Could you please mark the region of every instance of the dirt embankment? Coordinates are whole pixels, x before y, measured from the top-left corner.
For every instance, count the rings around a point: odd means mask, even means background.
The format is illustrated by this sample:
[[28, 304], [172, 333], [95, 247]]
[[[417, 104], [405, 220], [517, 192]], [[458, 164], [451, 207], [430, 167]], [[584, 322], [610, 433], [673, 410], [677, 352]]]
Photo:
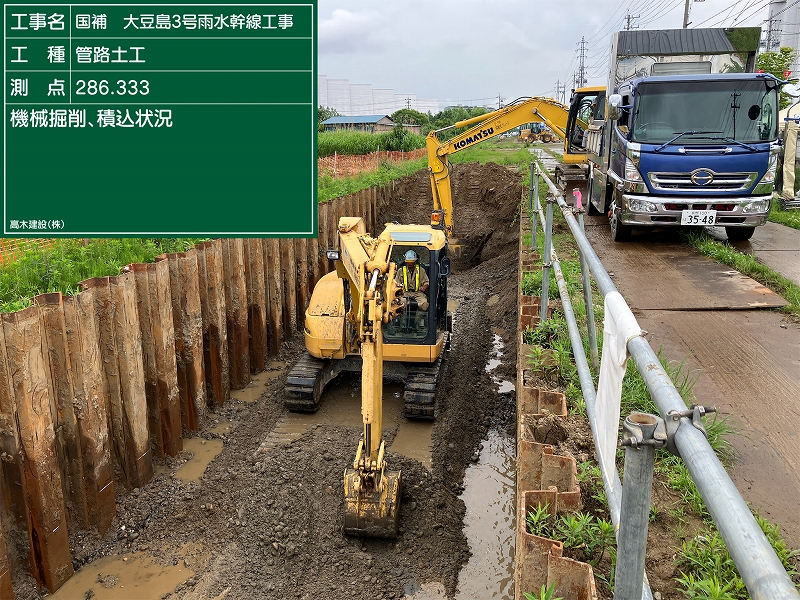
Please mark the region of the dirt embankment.
[[[286, 374], [271, 381], [255, 404], [233, 401], [217, 412], [219, 419], [232, 421], [231, 432], [201, 434], [206, 438], [224, 438], [224, 448], [198, 483], [184, 483], [164, 473], [146, 486], [118, 497], [118, 517], [105, 538], [85, 533], [71, 536], [76, 569], [103, 555], [145, 551], [165, 566], [182, 562], [196, 574], [165, 597], [201, 599], [301, 598], [364, 599], [400, 598], [426, 581], [442, 582], [451, 596], [457, 588], [459, 572], [470, 553], [462, 528], [465, 508], [460, 496], [465, 471], [490, 427], [514, 431], [514, 394], [498, 394], [485, 366], [492, 347], [492, 329], [505, 337], [507, 353], [498, 375], [514, 380], [518, 229], [514, 223], [522, 193], [520, 175], [494, 164], [456, 166], [454, 176], [456, 233], [464, 239], [486, 239], [481, 256], [470, 264], [456, 260], [449, 293], [457, 303], [453, 343], [442, 384], [437, 394], [437, 419], [432, 432], [432, 471], [410, 458], [390, 453], [391, 468], [402, 470], [404, 483], [398, 540], [363, 540], [343, 536], [342, 473], [353, 457], [361, 428], [318, 424], [290, 443], [276, 445], [263, 454], [257, 451], [286, 414], [280, 398]], [[401, 182], [396, 197], [381, 213], [382, 221], [429, 222], [430, 190], [426, 171]], [[303, 350], [299, 335], [283, 349], [279, 359], [291, 364]], [[24, 577], [17, 584], [18, 599], [41, 597]], [[180, 460], [165, 466], [169, 473]]]

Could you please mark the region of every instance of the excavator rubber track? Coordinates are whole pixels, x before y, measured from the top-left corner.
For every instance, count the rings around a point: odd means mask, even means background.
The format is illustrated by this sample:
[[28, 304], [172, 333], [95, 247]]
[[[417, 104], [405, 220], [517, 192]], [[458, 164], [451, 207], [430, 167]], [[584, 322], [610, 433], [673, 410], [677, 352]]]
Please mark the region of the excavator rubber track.
[[[316, 412], [321, 405], [322, 393], [326, 385], [344, 371], [360, 372], [360, 359], [329, 360], [316, 358], [307, 353], [289, 370], [284, 396], [284, 405], [288, 410], [300, 412]], [[447, 351], [442, 351], [437, 360], [432, 364], [420, 363], [385, 363], [384, 372], [389, 378], [404, 380], [404, 413], [406, 418], [422, 420], [434, 420], [436, 389], [441, 375], [444, 356]], [[449, 347], [447, 337], [444, 346]], [[396, 369], [392, 368], [394, 364], [398, 365]]]
[[303, 356], [289, 371], [284, 394], [284, 404], [287, 409], [300, 412], [315, 412], [319, 409], [323, 390], [327, 384], [338, 376], [343, 370], [361, 370], [354, 365], [360, 364], [360, 358], [357, 362], [352, 359], [334, 360], [316, 358], [306, 352]]
[[323, 385], [318, 385], [321, 380], [320, 376], [326, 366], [326, 360], [316, 358], [307, 353], [290, 369], [285, 388], [285, 396], [284, 405], [290, 410], [306, 412], [315, 412], [319, 407], [319, 401]]
[[441, 376], [444, 357], [447, 351], [442, 351], [436, 361], [432, 364], [418, 363], [408, 363], [408, 374], [405, 381], [404, 404], [404, 413], [406, 418], [421, 420], [435, 420], [435, 408], [436, 390]]

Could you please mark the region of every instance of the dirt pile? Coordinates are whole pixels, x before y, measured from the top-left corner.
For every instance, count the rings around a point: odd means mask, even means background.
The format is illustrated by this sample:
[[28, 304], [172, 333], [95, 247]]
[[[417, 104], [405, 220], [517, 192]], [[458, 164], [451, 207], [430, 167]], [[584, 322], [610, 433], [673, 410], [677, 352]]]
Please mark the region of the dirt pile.
[[[454, 237], [472, 249], [484, 243], [479, 257], [471, 265], [493, 259], [508, 251], [509, 244], [515, 244], [518, 237], [516, 218], [519, 211], [522, 192], [521, 178], [518, 173], [493, 163], [483, 165], [471, 164], [452, 165], [453, 213]], [[426, 171], [422, 171], [403, 180], [397, 188], [401, 202], [394, 202], [379, 213], [379, 222], [402, 222], [429, 223], [431, 209], [431, 191], [429, 175]], [[456, 270], [462, 270], [470, 265], [456, 262]]]
[[[342, 473], [353, 458], [361, 428], [325, 424], [313, 426], [289, 443], [262, 446], [285, 415], [281, 392], [286, 375], [270, 381], [256, 403], [230, 401], [216, 416], [232, 423], [227, 433], [203, 432], [203, 438], [223, 438], [224, 448], [199, 481], [184, 483], [170, 476], [180, 461], [171, 462], [146, 487], [118, 495], [118, 517], [105, 537], [83, 533], [70, 537], [77, 568], [103, 555], [145, 551], [163, 565], [183, 562], [196, 573], [168, 597], [195, 600], [269, 598], [392, 599], [412, 594], [423, 582], [442, 582], [451, 598], [458, 586], [459, 571], [470, 555], [462, 529], [465, 506], [460, 498], [467, 466], [477, 459], [481, 443], [490, 427], [514, 433], [515, 393], [500, 394], [485, 367], [493, 348], [494, 333], [505, 342], [503, 365], [491, 374], [513, 380], [515, 368], [517, 261], [517, 228], [514, 223], [522, 194], [519, 174], [493, 164], [456, 166], [454, 176], [456, 231], [463, 237], [487, 240], [478, 260], [471, 264], [455, 263], [450, 282], [450, 297], [456, 304], [453, 342], [437, 397], [437, 416], [432, 435], [432, 470], [405, 456], [389, 453], [390, 468], [402, 470], [403, 486], [399, 537], [395, 540], [356, 539], [343, 535]], [[429, 222], [431, 192], [426, 171], [400, 182], [394, 200], [380, 212], [383, 221]], [[301, 336], [295, 336], [278, 357], [290, 364], [303, 352]], [[24, 582], [17, 586], [19, 599], [41, 597]]]

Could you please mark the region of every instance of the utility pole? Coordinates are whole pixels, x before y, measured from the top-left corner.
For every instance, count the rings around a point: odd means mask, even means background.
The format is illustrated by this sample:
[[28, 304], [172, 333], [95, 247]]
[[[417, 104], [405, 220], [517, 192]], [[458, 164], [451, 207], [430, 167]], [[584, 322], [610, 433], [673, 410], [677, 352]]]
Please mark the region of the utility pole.
[[683, 22], [683, 29], [686, 29], [690, 23], [689, 18], [690, 8], [690, 4], [691, 0], [685, 0], [685, 6]]
[[632, 26], [632, 20], [640, 18], [640, 15], [631, 15], [629, 12], [625, 17], [626, 23], [625, 30], [637, 29], [639, 27], [637, 26]]
[[586, 59], [587, 49], [587, 44], [584, 37], [582, 36], [579, 49], [580, 53], [579, 59], [578, 76], [577, 87], [584, 87], [587, 83], [585, 63]]
[[566, 84], [562, 84], [558, 79], [555, 88], [555, 98], [563, 103], [565, 102], [565, 98]]
[[503, 99], [502, 99], [500, 94], [498, 94], [498, 110], [503, 107], [502, 102]]
[[411, 106], [411, 99], [412, 98], [408, 97], [404, 100], [406, 100], [407, 108], [408, 109], [410, 110]]
[[768, 25], [767, 32], [766, 51], [773, 51], [780, 48], [781, 29], [777, 26], [781, 24], [781, 19], [771, 17], [766, 21]]

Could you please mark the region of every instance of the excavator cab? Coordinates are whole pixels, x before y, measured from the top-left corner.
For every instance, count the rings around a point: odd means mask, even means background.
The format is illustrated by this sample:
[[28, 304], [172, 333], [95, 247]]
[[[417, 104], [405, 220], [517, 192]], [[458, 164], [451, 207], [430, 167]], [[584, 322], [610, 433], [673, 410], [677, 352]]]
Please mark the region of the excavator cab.
[[423, 297], [428, 305], [424, 309], [420, 297], [415, 294], [404, 294], [404, 310], [399, 316], [384, 326], [383, 332], [384, 342], [388, 345], [422, 345], [426, 348], [437, 346], [443, 335], [450, 331], [447, 308], [447, 284], [450, 267], [450, 260], [447, 254], [447, 246], [437, 250], [420, 245], [402, 245], [398, 244], [393, 247], [391, 260], [396, 264], [398, 272], [402, 274], [405, 253], [410, 249], [414, 251], [419, 258], [417, 267], [427, 275], [429, 286]]
[[405, 258], [410, 250], [417, 259], [415, 268], [425, 275], [424, 280], [428, 280], [429, 286], [425, 292], [412, 292], [416, 285], [413, 273], [411, 277], [411, 291], [403, 295], [404, 307], [402, 314], [384, 327], [384, 343], [417, 343], [426, 339], [431, 325], [429, 313], [432, 304], [429, 294], [434, 287], [430, 277], [431, 273], [430, 252], [425, 246], [415, 246], [395, 245], [392, 251], [391, 261], [397, 264], [398, 282], [403, 281], [403, 268], [406, 264]]
[[575, 90], [571, 99], [566, 131], [567, 135], [567, 154], [578, 155], [584, 155], [587, 151], [585, 139], [585, 134], [588, 128], [596, 121], [604, 118], [606, 88], [594, 87]]

